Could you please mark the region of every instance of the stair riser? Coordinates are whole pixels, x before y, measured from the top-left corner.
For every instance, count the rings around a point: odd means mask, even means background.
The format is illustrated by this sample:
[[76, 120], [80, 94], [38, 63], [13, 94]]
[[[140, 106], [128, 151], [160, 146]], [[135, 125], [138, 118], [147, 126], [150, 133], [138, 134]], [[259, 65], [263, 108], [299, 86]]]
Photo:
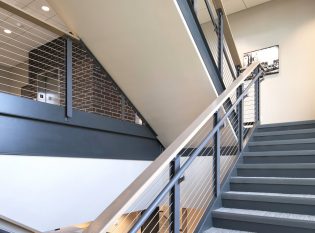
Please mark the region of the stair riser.
[[238, 176], [253, 177], [281, 177], [300, 178], [315, 178], [315, 170], [313, 169], [244, 169], [238, 168], [237, 171]]
[[315, 215], [315, 206], [311, 205], [294, 204], [288, 203], [277, 203], [261, 201], [236, 200], [227, 199], [223, 199], [223, 207], [230, 208], [236, 208], [243, 209], [256, 210], [269, 211], [276, 212], [289, 213], [300, 214]]
[[315, 155], [313, 156], [305, 156], [299, 155], [301, 156], [295, 155], [297, 156], [261, 156], [263, 157], [255, 156], [244, 156], [243, 159], [244, 163], [248, 164], [252, 164], [271, 163], [315, 163]]
[[315, 138], [315, 133], [300, 133], [298, 134], [291, 134], [277, 135], [259, 136], [255, 136], [253, 137], [253, 141], [264, 141], [281, 140], [299, 139], [302, 139]]
[[315, 148], [315, 143], [300, 143], [296, 144], [286, 144], [268, 145], [251, 145], [248, 147], [248, 151], [250, 152], [254, 152], [273, 151], [279, 151], [302, 150], [314, 150]]
[[314, 233], [314, 229], [305, 229], [293, 227], [266, 224], [249, 222], [235, 220], [231, 220], [218, 218], [213, 218], [213, 222], [215, 227], [237, 230], [250, 231], [260, 233], [310, 233]]
[[315, 195], [315, 186], [307, 185], [291, 185], [271, 184], [255, 184], [249, 183], [251, 184], [241, 183], [230, 183], [231, 191], [256, 192], [264, 192], [275, 193], [296, 194], [310, 194]]
[[279, 126], [269, 127], [265, 127], [257, 128], [257, 132], [267, 132], [278, 131], [293, 130], [308, 129], [315, 128], [315, 123], [308, 123], [310, 124], [305, 124], [289, 125]]

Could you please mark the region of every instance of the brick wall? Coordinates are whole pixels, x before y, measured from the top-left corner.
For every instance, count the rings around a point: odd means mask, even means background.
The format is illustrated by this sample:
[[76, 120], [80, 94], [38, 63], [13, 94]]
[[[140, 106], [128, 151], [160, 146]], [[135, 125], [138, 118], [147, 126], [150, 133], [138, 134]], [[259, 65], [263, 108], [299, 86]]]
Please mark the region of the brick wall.
[[[78, 43], [73, 43], [73, 108], [80, 110], [127, 121], [134, 122], [136, 113], [131, 103], [128, 102], [123, 94], [108, 74], [102, 69], [104, 68], [98, 66], [85, 48]], [[62, 38], [59, 38], [38, 47], [29, 52], [29, 85], [26, 86], [24, 92], [26, 96], [33, 99], [36, 98], [37, 87], [39, 86], [38, 74], [44, 72], [52, 73], [59, 69], [60, 97], [60, 105], [64, 105], [65, 101], [65, 45], [66, 41]]]

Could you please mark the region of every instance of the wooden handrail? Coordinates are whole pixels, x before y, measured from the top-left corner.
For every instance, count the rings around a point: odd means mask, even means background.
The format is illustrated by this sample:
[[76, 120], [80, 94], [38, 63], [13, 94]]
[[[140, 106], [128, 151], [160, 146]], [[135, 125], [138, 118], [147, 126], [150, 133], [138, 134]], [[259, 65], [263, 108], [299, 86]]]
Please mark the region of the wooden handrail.
[[224, 28], [224, 36], [229, 49], [231, 54], [231, 56], [235, 65], [235, 66], [239, 66], [242, 67], [242, 63], [236, 46], [235, 43], [228, 19], [223, 6], [222, 0], [212, 0], [215, 8], [217, 10], [221, 9], [223, 14]]

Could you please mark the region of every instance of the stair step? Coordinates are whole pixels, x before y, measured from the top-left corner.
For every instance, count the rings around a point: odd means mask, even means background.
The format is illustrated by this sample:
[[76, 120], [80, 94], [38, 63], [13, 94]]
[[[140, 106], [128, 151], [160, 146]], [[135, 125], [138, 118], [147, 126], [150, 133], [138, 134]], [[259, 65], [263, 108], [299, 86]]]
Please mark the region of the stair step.
[[253, 233], [255, 232], [240, 231], [227, 229], [219, 228], [211, 228], [208, 230], [204, 231], [204, 233]]
[[220, 208], [212, 212], [214, 226], [228, 228], [236, 230], [255, 231], [265, 233], [275, 232], [279, 233], [283, 232], [288, 233], [307, 233], [314, 232], [315, 228], [315, 216], [307, 215], [294, 214], [275, 212], [255, 210], [251, 210], [231, 208]]
[[248, 163], [252, 164], [253, 163], [315, 163], [315, 150], [300, 150], [296, 151], [292, 150], [290, 151], [275, 151], [253, 152], [244, 152], [244, 160], [243, 158], [244, 163], [248, 164]]
[[311, 138], [307, 139], [299, 139], [281, 140], [265, 141], [261, 141], [249, 142], [248, 145], [248, 149], [250, 152], [267, 151], [271, 151], [292, 150], [315, 150], [315, 138]]
[[222, 194], [223, 207], [234, 208], [240, 208], [245, 209], [258, 210], [289, 213], [315, 215], [315, 195], [288, 194], [274, 193], [266, 193], [244, 192], [236, 192], [230, 191]]
[[315, 194], [315, 178], [295, 178], [273, 177], [232, 177], [230, 181], [230, 186], [232, 191], [256, 192], [265, 192], [267, 191], [273, 193], [278, 193], [301, 194]]
[[293, 163], [276, 163], [274, 164], [269, 163], [265, 164], [239, 164], [237, 167], [237, 174], [244, 177], [245, 176], [250, 177], [254, 176], [259, 177], [285, 177], [308, 178], [315, 178], [315, 163], [299, 163], [295, 164]]
[[306, 129], [315, 128], [315, 121], [313, 120], [311, 121], [292, 122], [283, 123], [271, 124], [259, 125], [257, 128], [257, 132], [269, 132], [274, 131], [289, 130], [293, 130]]
[[255, 132], [253, 136], [253, 141], [262, 141], [279, 140], [298, 139], [315, 138], [315, 128], [311, 128], [313, 129], [308, 129], [288, 130], [275, 131], [267, 132]]

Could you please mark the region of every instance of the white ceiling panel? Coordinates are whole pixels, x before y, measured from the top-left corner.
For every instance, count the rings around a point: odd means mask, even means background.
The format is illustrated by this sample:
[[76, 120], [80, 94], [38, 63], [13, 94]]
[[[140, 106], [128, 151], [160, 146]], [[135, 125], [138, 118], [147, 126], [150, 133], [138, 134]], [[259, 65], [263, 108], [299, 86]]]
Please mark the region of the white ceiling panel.
[[247, 8], [248, 8], [258, 5], [262, 4], [266, 2], [270, 1], [272, 0], [243, 0]]
[[24, 8], [25, 7], [33, 1], [34, 0], [4, 0], [4, 2], [5, 2], [20, 8]]
[[[222, 0], [225, 11], [227, 15], [228, 15], [244, 10], [248, 9], [249, 8], [272, 0]], [[200, 22], [201, 23], [209, 22], [210, 18], [205, 5], [204, 0], [195, 0], [195, 5], [194, 7], [197, 13], [198, 18]], [[211, 4], [211, 0], [207, 0], [210, 2]], [[213, 6], [212, 4], [209, 5]]]
[[244, 10], [246, 9], [246, 5], [244, 4], [243, 0], [223, 0], [223, 3], [226, 14], [231, 14], [239, 11]]
[[35, 16], [41, 19], [46, 20], [56, 15], [54, 11], [52, 10], [50, 10], [47, 12], [44, 11], [40, 8], [44, 5], [48, 5], [45, 1], [41, 0], [34, 0], [36, 1], [32, 1], [25, 9], [26, 11]]
[[[45, 1], [47, 0], [2, 0], [5, 2], [15, 6], [44, 21], [50, 23], [56, 27], [60, 29], [65, 31], [69, 31], [65, 24], [64, 23], [56, 14], [54, 10], [50, 7], [50, 11], [46, 12], [41, 9], [42, 6], [48, 6], [49, 8], [49, 4]], [[1, 18], [1, 10], [0, 12], [0, 20]]]
[[[29, 51], [48, 42], [57, 38], [58, 36], [22, 18], [12, 14], [6, 10], [0, 9], [0, 64], [7, 66], [15, 66], [20, 63], [23, 62], [27, 59]], [[45, 12], [40, 8], [44, 5], [48, 5], [45, 0], [3, 0], [6, 2], [24, 10], [34, 16], [39, 18], [44, 21], [50, 23], [63, 30], [68, 31], [65, 25], [58, 17], [51, 8], [49, 12]], [[4, 33], [3, 29], [8, 29], [12, 31], [11, 35]], [[11, 52], [5, 51], [10, 50]]]

